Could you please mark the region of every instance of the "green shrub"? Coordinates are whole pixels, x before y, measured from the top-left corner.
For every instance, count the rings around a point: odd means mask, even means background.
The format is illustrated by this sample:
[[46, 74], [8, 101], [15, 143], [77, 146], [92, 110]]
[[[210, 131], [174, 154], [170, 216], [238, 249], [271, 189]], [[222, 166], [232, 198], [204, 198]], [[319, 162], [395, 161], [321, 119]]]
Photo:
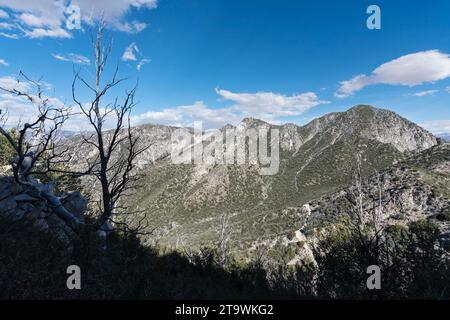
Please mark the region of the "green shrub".
[[442, 222], [446, 221], [450, 221], [450, 208], [447, 208], [442, 212], [438, 214], [435, 215], [434, 218]]
[[[15, 153], [14, 149], [12, 148], [10, 144], [5, 137], [1, 134], [0, 135], [0, 166], [4, 166], [10, 164], [11, 159], [14, 157]], [[16, 135], [14, 130], [10, 131], [10, 133], [14, 140], [16, 137]]]

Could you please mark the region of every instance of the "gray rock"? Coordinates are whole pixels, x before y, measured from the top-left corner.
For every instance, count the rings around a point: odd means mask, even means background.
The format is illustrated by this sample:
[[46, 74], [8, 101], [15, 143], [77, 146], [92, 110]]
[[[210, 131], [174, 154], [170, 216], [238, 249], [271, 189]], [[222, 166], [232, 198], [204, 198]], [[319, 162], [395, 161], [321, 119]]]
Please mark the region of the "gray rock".
[[65, 208], [79, 219], [84, 222], [84, 214], [85, 214], [87, 210], [88, 200], [81, 195], [80, 192], [72, 192], [62, 199], [61, 201]]
[[[32, 205], [27, 203], [26, 205], [27, 205], [25, 210], [26, 212], [26, 218], [29, 220], [35, 220], [43, 217], [40, 215], [42, 214], [41, 210], [38, 209]], [[24, 209], [23, 205], [21, 208]]]
[[16, 195], [20, 193], [24, 190], [22, 186], [13, 181], [11, 184], [11, 185], [10, 189], [12, 194]]
[[26, 212], [25, 210], [21, 209], [16, 209], [13, 214], [10, 214], [9, 217], [12, 221], [17, 221], [21, 220], [24, 216]]
[[70, 241], [75, 235], [75, 234], [67, 224], [61, 219], [56, 216], [56, 215], [53, 214], [48, 217], [45, 220], [47, 223], [50, 229], [57, 237], [59, 239], [64, 243], [70, 243]]
[[14, 200], [17, 202], [29, 202], [38, 201], [39, 199], [33, 197], [26, 193], [22, 193], [14, 197]]
[[41, 191], [37, 188], [29, 188], [26, 193], [30, 196], [36, 198], [40, 199], [41, 197]]
[[33, 223], [33, 227], [34, 227], [40, 231], [46, 231], [50, 228], [49, 227], [47, 223], [46, 220], [42, 219], [38, 219]]
[[14, 211], [17, 207], [17, 204], [15, 200], [14, 202], [14, 199], [10, 197], [6, 198], [1, 201], [0, 202], [0, 214], [5, 215], [7, 215]]

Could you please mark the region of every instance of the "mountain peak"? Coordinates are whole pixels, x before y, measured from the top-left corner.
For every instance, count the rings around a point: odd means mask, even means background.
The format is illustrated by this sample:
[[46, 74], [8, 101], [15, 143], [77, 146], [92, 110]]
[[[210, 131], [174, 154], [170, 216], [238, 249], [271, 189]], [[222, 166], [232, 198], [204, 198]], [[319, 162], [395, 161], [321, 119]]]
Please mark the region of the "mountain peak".
[[241, 124], [247, 127], [251, 127], [263, 125], [268, 125], [270, 124], [262, 120], [255, 118], [251, 117], [247, 117], [242, 120], [240, 124]]
[[392, 111], [384, 109], [379, 109], [369, 105], [359, 105], [350, 109], [344, 113], [344, 124], [351, 127], [362, 136], [374, 140], [392, 145], [401, 152], [410, 151], [421, 151], [429, 148], [437, 144], [436, 138], [430, 133], [416, 124], [404, 118], [398, 114]]
[[349, 109], [348, 111], [366, 111], [371, 110], [369, 111], [381, 110], [371, 105], [366, 105], [360, 104], [362, 105], [357, 105]]

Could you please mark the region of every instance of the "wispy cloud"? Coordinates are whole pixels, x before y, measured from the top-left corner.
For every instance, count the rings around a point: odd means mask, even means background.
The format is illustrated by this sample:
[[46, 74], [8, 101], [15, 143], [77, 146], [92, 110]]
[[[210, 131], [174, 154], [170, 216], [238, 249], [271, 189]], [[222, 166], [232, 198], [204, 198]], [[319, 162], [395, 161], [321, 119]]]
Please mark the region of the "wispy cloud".
[[413, 96], [420, 97], [422, 97], [426, 96], [433, 95], [438, 92], [440, 91], [438, 90], [427, 90], [425, 91], [421, 91], [413, 94]]
[[76, 64], [80, 64], [89, 65], [90, 63], [90, 59], [84, 56], [72, 53], [70, 53], [66, 55], [58, 54], [52, 54], [53, 57], [58, 60], [62, 61], [71, 62]]
[[4, 60], [5, 59], [0, 59], [0, 65], [7, 66], [5, 67], [9, 66], [9, 63]]
[[129, 22], [125, 22], [116, 27], [120, 31], [128, 33], [137, 33], [141, 32], [146, 29], [148, 25], [146, 23], [135, 21], [134, 21], [130, 23]]
[[138, 62], [136, 66], [137, 71], [141, 71], [142, 67], [146, 64], [150, 63], [151, 59], [146, 58], [142, 57], [142, 54], [139, 48], [136, 43], [133, 42], [126, 48], [122, 56], [122, 60], [128, 62]]
[[[59, 98], [45, 94], [45, 92], [40, 95], [36, 95], [34, 84], [26, 80], [22, 81], [18, 81], [15, 77], [9, 76], [4, 77], [0, 77], [0, 88], [5, 90], [0, 90], [0, 109], [2, 114], [6, 114], [6, 126], [10, 128], [15, 127], [20, 123], [25, 123], [36, 119], [38, 112], [37, 106], [40, 102], [45, 100], [47, 105], [58, 108], [67, 107], [67, 105]], [[90, 129], [85, 119], [78, 108], [72, 106], [71, 111], [73, 114], [64, 126], [63, 130], [75, 131], [86, 130]], [[28, 92], [34, 103], [31, 103], [28, 97], [13, 95], [6, 91], [17, 90], [23, 92]], [[51, 90], [53, 86], [47, 83], [42, 83], [43, 87], [49, 90]]]
[[7, 22], [0, 22], [0, 29], [5, 30], [11, 30], [15, 28], [15, 25]]
[[360, 74], [347, 81], [341, 81], [339, 89], [335, 92], [335, 96], [339, 98], [347, 97], [352, 95], [356, 92], [370, 85], [380, 84], [401, 85], [413, 87], [425, 83], [429, 83], [445, 79], [450, 77], [450, 56], [437, 50], [429, 50], [406, 55], [381, 65], [373, 71], [371, 75]]
[[145, 59], [141, 59], [136, 68], [137, 68], [138, 71], [140, 71], [142, 67], [146, 64], [150, 63], [151, 61], [151, 59], [149, 59], [143, 58]]
[[17, 24], [24, 36], [35, 39], [48, 37], [55, 38], [71, 38], [72, 32], [66, 25], [68, 16], [66, 11], [68, 5], [72, 4], [78, 6], [80, 13], [81, 23], [84, 24], [92, 25], [102, 17], [111, 29], [131, 33], [139, 33], [147, 27], [146, 23], [139, 21], [128, 21], [127, 18], [131, 10], [152, 9], [157, 8], [157, 0], [98, 0], [94, 1], [88, 0], [78, 0], [73, 2], [49, 0], [0, 0], [0, 8], [8, 9], [15, 13], [9, 15], [5, 10], [0, 9], [0, 18], [4, 19], [8, 19]]
[[[321, 100], [312, 92], [289, 96], [267, 92], [251, 93], [235, 93], [225, 90], [216, 90], [221, 98], [231, 102], [231, 105], [219, 108], [211, 107], [200, 101], [187, 105], [176, 106], [158, 111], [152, 111], [132, 115], [131, 120], [132, 125], [138, 125], [148, 123], [156, 123], [181, 126], [191, 126], [194, 121], [202, 121], [205, 129], [220, 127], [228, 123], [236, 124], [246, 117], [254, 117], [274, 123], [280, 122], [281, 118], [286, 115], [298, 115], [313, 107], [326, 102]], [[26, 121], [34, 116], [36, 111], [30, 103], [25, 99], [0, 92], [0, 109], [8, 109], [8, 120], [11, 126], [16, 125], [19, 120]], [[28, 92], [33, 87], [25, 81], [19, 82], [13, 77], [2, 77], [0, 81], [0, 87], [10, 90], [15, 89]], [[83, 115], [75, 115], [64, 125], [64, 130], [77, 131], [90, 130], [89, 125]], [[58, 106], [64, 105], [62, 101], [57, 98], [49, 98], [51, 103]], [[260, 104], [263, 109], [257, 110], [256, 104]], [[269, 109], [269, 105], [274, 105], [273, 109]], [[104, 128], [110, 128], [109, 122]], [[74, 106], [73, 114], [77, 111]]]
[[5, 11], [1, 9], [0, 10], [0, 18], [3, 19], [9, 18], [9, 14]]
[[62, 28], [48, 29], [40, 28], [36, 28], [30, 31], [26, 31], [25, 34], [28, 37], [32, 39], [47, 38], [61, 38], [63, 39], [72, 38], [72, 36], [69, 32]]
[[122, 56], [122, 60], [125, 61], [137, 61], [137, 55], [139, 54], [139, 50], [138, 46], [134, 43], [131, 43], [125, 50], [125, 51]]
[[33, 15], [35, 14], [27, 13], [23, 13], [16, 16], [19, 21], [23, 24], [30, 27], [47, 27], [45, 26], [52, 27], [58, 27], [62, 24], [61, 23], [57, 16]]
[[450, 120], [435, 120], [433, 121], [428, 121], [420, 124], [422, 127], [426, 129], [435, 134], [439, 134], [450, 133]]
[[190, 125], [195, 121], [202, 121], [205, 128], [209, 128], [222, 126], [228, 123], [232, 124], [236, 124], [245, 117], [253, 117], [274, 123], [279, 122], [280, 118], [287, 116], [294, 116], [302, 114], [307, 110], [318, 105], [328, 103], [319, 99], [316, 94], [311, 92], [289, 96], [268, 92], [246, 93], [234, 93], [227, 90], [215, 89], [221, 99], [232, 102], [230, 106], [219, 108], [214, 108], [207, 106], [203, 101], [198, 101], [191, 105], [184, 105], [153, 112], [147, 112], [133, 117], [133, 123], [140, 124], [151, 122], [155, 122], [173, 125]]
[[256, 115], [262, 118], [271, 119], [276, 117], [293, 116], [299, 115], [311, 108], [319, 105], [328, 103], [328, 101], [323, 101], [313, 92], [308, 92], [289, 96], [268, 92], [246, 93], [234, 93], [228, 90], [216, 89], [216, 92], [224, 99], [234, 103], [233, 109], [245, 115], [252, 116]]
[[10, 76], [5, 76], [7, 77], [1, 77], [0, 80], [0, 88], [11, 91], [14, 90], [25, 91], [29, 89], [29, 85], [28, 83], [23, 81], [19, 81], [15, 78]]
[[15, 40], [19, 38], [18, 35], [14, 34], [9, 34], [1, 32], [0, 33], [0, 37], [4, 37], [10, 39], [15, 39]]

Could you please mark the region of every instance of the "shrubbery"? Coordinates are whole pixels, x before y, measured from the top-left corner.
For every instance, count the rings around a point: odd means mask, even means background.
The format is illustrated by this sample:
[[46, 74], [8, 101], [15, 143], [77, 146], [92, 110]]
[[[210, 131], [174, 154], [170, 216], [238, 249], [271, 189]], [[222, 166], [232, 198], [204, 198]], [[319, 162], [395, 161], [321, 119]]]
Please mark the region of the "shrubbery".
[[[0, 134], [0, 166], [5, 166], [9, 164], [12, 158], [15, 154], [13, 149], [10, 144], [4, 136], [4, 135]], [[15, 139], [16, 137], [14, 130], [10, 131], [12, 138]]]
[[[319, 244], [320, 252], [316, 252], [316, 259], [318, 264], [317, 285], [317, 293], [319, 297], [325, 298], [404, 299], [408, 298], [435, 299], [450, 298], [450, 266], [448, 254], [439, 245], [439, 229], [434, 223], [424, 220], [409, 224], [409, 228], [402, 226], [395, 226], [388, 228], [378, 237], [374, 237], [370, 229], [365, 232], [360, 232], [353, 228], [349, 228], [335, 232]], [[381, 290], [368, 290], [366, 286], [367, 275], [366, 270], [369, 265], [378, 265], [381, 269]]]
[[[315, 251], [317, 266], [312, 263], [295, 268], [282, 263], [265, 265], [260, 259], [244, 265], [231, 257], [225, 269], [219, 267], [216, 250], [206, 248], [188, 258], [176, 252], [163, 252], [154, 248], [143, 247], [135, 235], [114, 233], [104, 242], [93, 234], [82, 234], [71, 248], [64, 247], [58, 240], [23, 223], [0, 219], [0, 298], [5, 299], [212, 299], [292, 298], [348, 299], [393, 299], [416, 298], [435, 299], [450, 298], [450, 270], [448, 261], [443, 258], [444, 252], [437, 245], [439, 233], [435, 225], [425, 221], [413, 223], [408, 228], [397, 226], [386, 229], [381, 240], [376, 243], [371, 241], [370, 230], [362, 234], [349, 227], [343, 227], [321, 241]], [[72, 264], [80, 266], [82, 273], [82, 290], [66, 290], [67, 266]], [[381, 269], [382, 290], [369, 291], [366, 286], [367, 266], [377, 264]]]

